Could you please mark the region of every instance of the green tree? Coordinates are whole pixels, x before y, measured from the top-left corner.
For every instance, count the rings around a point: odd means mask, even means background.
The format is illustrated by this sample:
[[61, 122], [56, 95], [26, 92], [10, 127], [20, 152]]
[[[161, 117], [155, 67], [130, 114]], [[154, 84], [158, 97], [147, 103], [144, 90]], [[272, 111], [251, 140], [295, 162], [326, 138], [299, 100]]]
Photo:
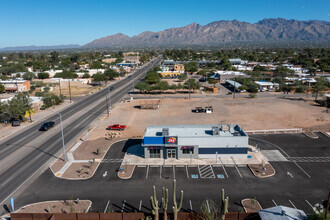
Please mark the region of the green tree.
[[3, 84], [0, 84], [0, 94], [5, 93], [5, 88]]
[[105, 75], [101, 73], [97, 73], [92, 76], [93, 80], [93, 82], [96, 82], [100, 84], [100, 82], [107, 80], [106, 79]]
[[151, 91], [152, 89], [152, 88], [148, 83], [144, 82], [140, 82], [134, 87], [137, 89], [143, 91], [141, 92]]
[[86, 73], [83, 73], [85, 74], [81, 77], [84, 78], [90, 78], [90, 74]]
[[198, 81], [197, 83], [194, 79], [191, 79], [187, 80], [184, 84], [187, 89], [192, 89], [194, 93], [195, 88], [196, 89], [199, 89], [200, 87], [200, 85]]
[[168, 89], [169, 89], [169, 85], [167, 81], [162, 81], [158, 82], [155, 86], [155, 89], [157, 89], [161, 91], [162, 92]]
[[102, 69], [105, 67], [103, 67], [101, 62], [99, 61], [94, 61], [91, 65], [91, 67], [89, 68], [94, 69]]
[[186, 63], [185, 66], [185, 71], [188, 72], [194, 72], [198, 71], [198, 66], [196, 62], [188, 62], [190, 63]]
[[27, 72], [23, 74], [23, 79], [26, 80], [31, 80], [35, 78], [37, 76], [33, 73], [31, 72]]
[[38, 79], [45, 79], [49, 78], [49, 73], [41, 72], [39, 73], [38, 74]]
[[179, 76], [178, 74], [178, 79], [181, 81], [183, 81], [187, 79], [187, 75], [185, 74], [180, 74]]
[[139, 59], [139, 61], [143, 63], [148, 62], [150, 58], [149, 59], [149, 54], [142, 54]]
[[322, 95], [324, 90], [327, 88], [327, 83], [325, 79], [323, 78], [318, 78], [312, 87], [312, 94], [315, 98], [316, 101], [318, 98], [318, 96]]
[[77, 78], [78, 76], [76, 73], [67, 71], [64, 71], [60, 73], [56, 73], [54, 77], [56, 78], [71, 79]]
[[149, 71], [146, 76], [145, 81], [150, 84], [155, 84], [159, 82], [160, 82], [161, 76], [160, 74], [154, 71]]
[[118, 72], [117, 72], [113, 69], [107, 69], [104, 73], [105, 77], [109, 80], [113, 80], [120, 75], [119, 74]]

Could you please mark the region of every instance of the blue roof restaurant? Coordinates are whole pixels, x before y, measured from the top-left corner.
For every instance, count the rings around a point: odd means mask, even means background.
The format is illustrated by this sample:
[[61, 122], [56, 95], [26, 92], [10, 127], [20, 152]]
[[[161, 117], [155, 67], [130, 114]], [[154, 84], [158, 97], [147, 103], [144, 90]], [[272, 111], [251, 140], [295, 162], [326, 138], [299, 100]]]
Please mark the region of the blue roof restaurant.
[[231, 124], [216, 124], [214, 125], [153, 125], [146, 128], [143, 140], [142, 146], [144, 149], [145, 158], [159, 158], [170, 159], [193, 158], [214, 158], [218, 154], [248, 154], [248, 136], [239, 125]]

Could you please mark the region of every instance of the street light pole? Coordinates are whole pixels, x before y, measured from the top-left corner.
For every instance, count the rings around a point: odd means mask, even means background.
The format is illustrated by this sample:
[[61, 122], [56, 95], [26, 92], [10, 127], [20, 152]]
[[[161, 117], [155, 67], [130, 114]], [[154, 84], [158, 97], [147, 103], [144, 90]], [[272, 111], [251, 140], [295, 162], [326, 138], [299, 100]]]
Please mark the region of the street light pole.
[[64, 139], [63, 127], [62, 120], [62, 116], [60, 112], [58, 112], [48, 109], [51, 111], [59, 115], [60, 121], [61, 131], [62, 139], [63, 153], [64, 157], [64, 161], [66, 161], [66, 153]]

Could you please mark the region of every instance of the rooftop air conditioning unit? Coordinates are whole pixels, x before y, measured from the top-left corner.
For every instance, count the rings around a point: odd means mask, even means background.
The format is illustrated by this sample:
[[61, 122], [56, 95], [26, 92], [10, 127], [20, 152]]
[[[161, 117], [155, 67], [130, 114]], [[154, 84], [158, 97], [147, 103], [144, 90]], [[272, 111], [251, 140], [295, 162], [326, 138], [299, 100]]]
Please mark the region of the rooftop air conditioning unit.
[[220, 130], [219, 127], [212, 127], [212, 135], [219, 135]]
[[169, 136], [169, 128], [163, 128], [162, 131], [162, 136]]

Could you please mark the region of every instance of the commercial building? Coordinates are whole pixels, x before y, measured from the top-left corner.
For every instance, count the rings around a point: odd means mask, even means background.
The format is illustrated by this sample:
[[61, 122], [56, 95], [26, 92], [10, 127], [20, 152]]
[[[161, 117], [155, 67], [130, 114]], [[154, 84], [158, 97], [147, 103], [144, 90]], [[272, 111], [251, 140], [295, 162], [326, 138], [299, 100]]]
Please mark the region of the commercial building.
[[133, 63], [140, 64], [141, 63], [140, 60], [140, 56], [124, 56], [123, 60], [127, 63]]
[[183, 71], [184, 73], [185, 69], [184, 64], [175, 64], [174, 67], [174, 71], [178, 71], [179, 72]]
[[9, 93], [20, 92], [26, 92], [30, 90], [30, 81], [24, 80], [3, 80], [5, 81], [0, 81], [0, 84], [3, 84], [5, 88], [5, 92]]
[[176, 78], [181, 74], [183, 74], [183, 72], [175, 71], [159, 71], [157, 72], [161, 74], [163, 78]]
[[248, 136], [239, 125], [231, 124], [217, 124], [213, 125], [155, 125], [147, 127], [144, 134], [142, 146], [144, 149], [144, 154], [145, 158], [159, 158], [170, 159], [193, 158], [214, 158], [218, 154], [247, 154], [248, 150]]
[[260, 91], [273, 91], [275, 88], [275, 90], [279, 89], [279, 85], [278, 83], [274, 83], [266, 81], [255, 81], [255, 82], [259, 87]]

